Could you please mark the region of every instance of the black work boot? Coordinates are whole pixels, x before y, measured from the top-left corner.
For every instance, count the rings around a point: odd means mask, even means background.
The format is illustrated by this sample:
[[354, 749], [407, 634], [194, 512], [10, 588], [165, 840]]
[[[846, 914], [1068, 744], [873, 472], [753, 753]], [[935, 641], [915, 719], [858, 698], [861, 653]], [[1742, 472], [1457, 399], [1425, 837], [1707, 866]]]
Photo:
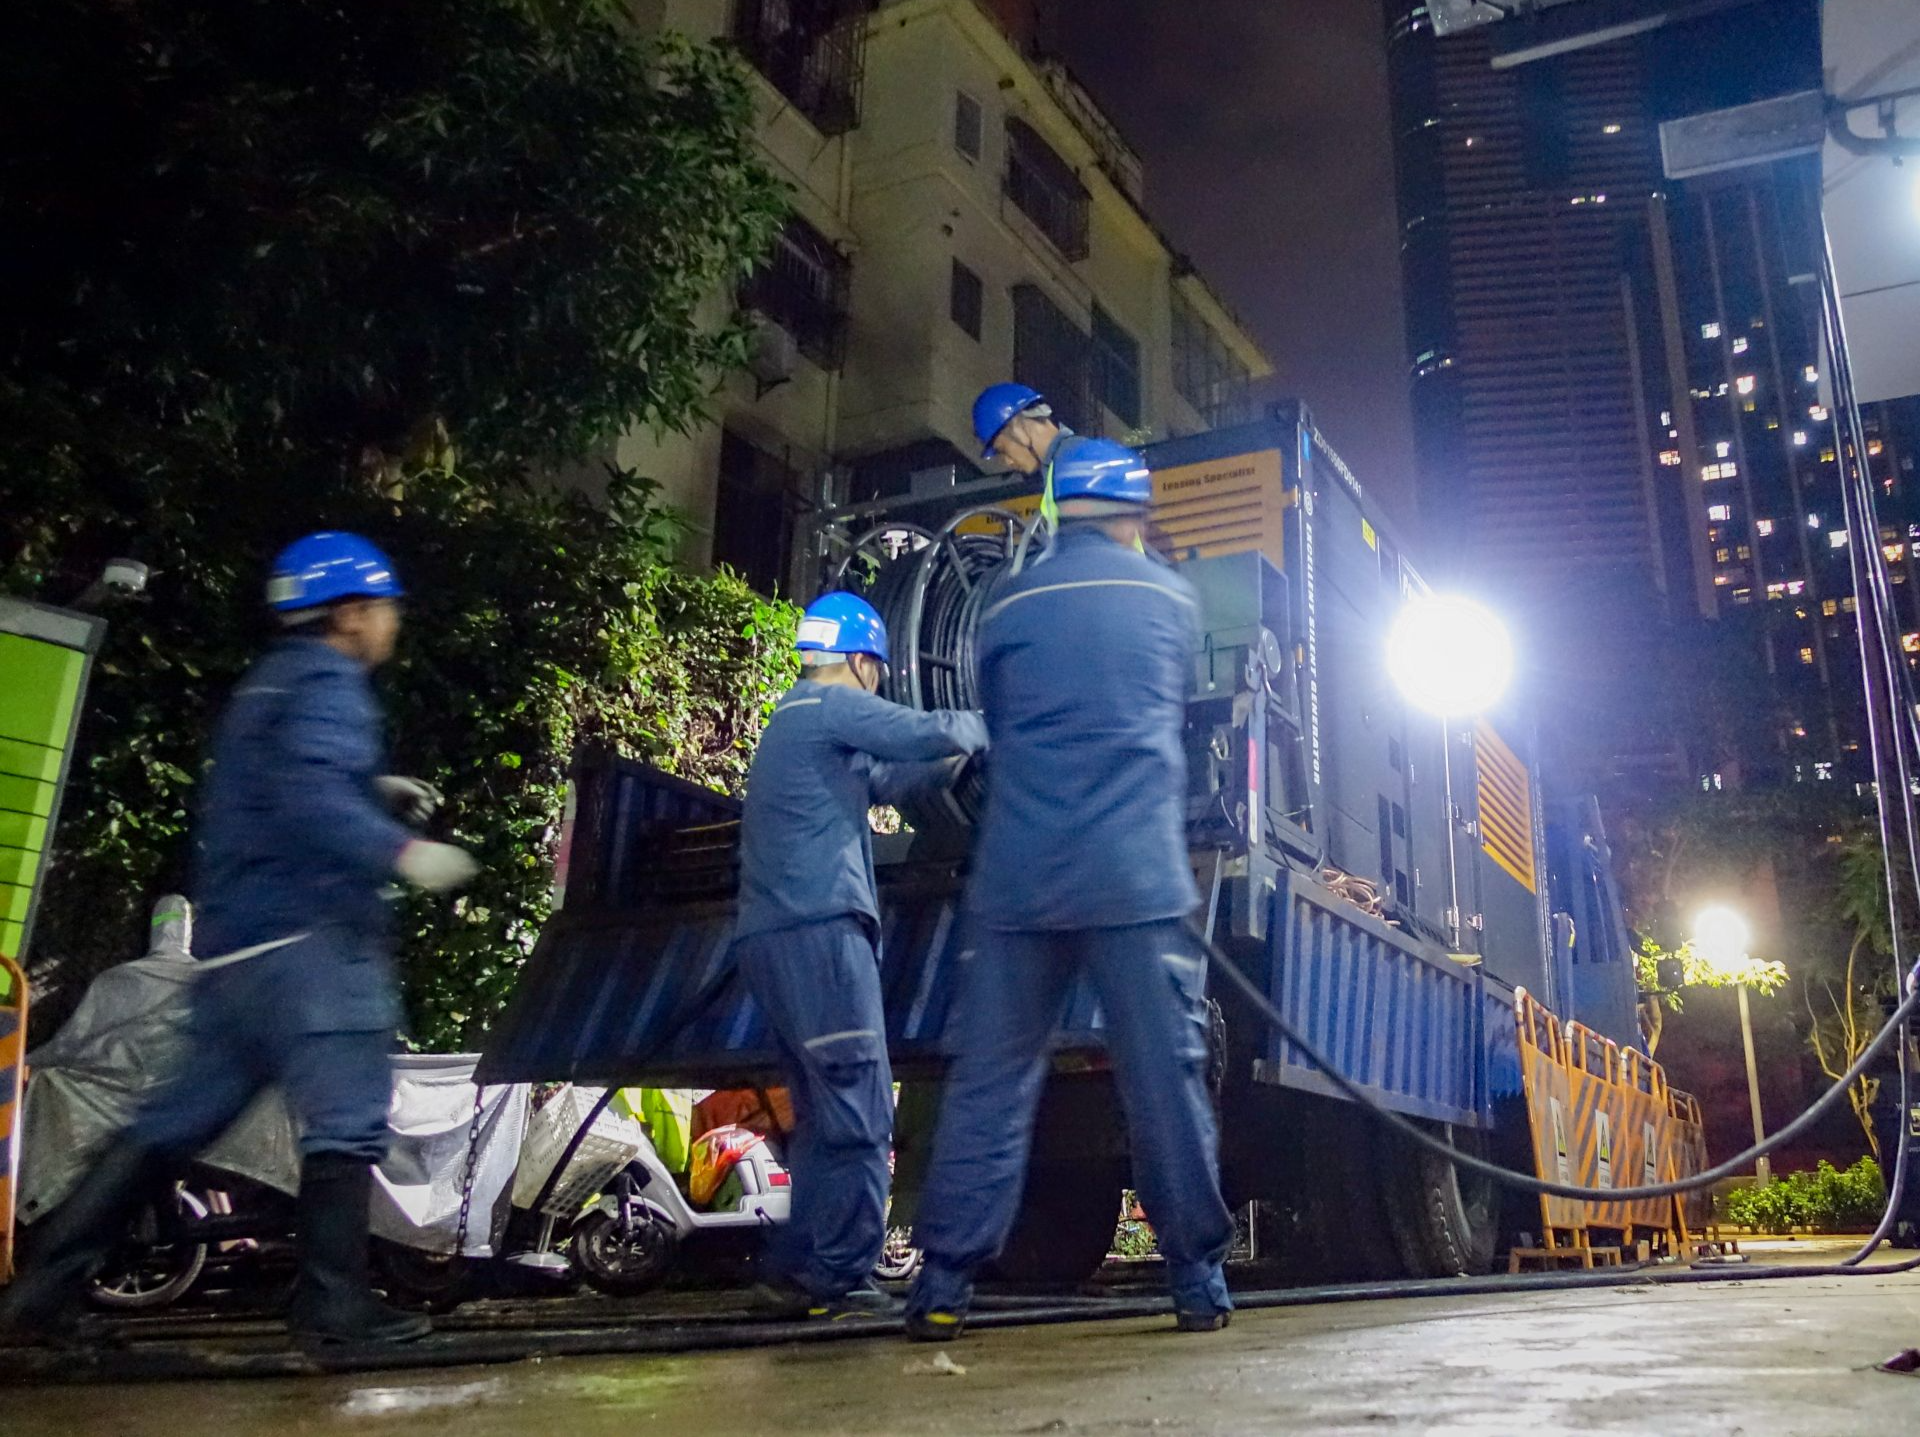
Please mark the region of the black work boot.
[[375, 1297], [370, 1285], [368, 1212], [373, 1170], [365, 1159], [332, 1152], [307, 1156], [303, 1162], [297, 1212], [298, 1276], [288, 1316], [289, 1332], [303, 1345], [335, 1343], [392, 1344], [417, 1340], [433, 1330], [425, 1317], [393, 1310]]
[[0, 1299], [0, 1332], [11, 1338], [57, 1346], [92, 1345], [107, 1337], [104, 1327], [90, 1318], [82, 1300], [87, 1281], [120, 1241], [150, 1186], [160, 1181], [165, 1164], [148, 1148], [123, 1141], [112, 1146], [35, 1233], [28, 1262]]

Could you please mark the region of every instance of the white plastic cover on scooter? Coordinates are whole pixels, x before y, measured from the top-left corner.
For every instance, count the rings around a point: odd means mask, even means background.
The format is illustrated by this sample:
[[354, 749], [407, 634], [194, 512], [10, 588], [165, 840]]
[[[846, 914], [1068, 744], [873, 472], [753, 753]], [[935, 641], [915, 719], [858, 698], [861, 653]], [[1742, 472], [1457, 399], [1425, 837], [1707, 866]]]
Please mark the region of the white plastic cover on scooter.
[[[30, 1077], [24, 1108], [19, 1219], [27, 1224], [59, 1204], [131, 1116], [143, 1096], [169, 1073], [180, 1053], [187, 990], [196, 962], [177, 949], [158, 948], [147, 957], [110, 968], [92, 983], [75, 1012], [54, 1038], [28, 1054]], [[475, 1092], [471, 1079], [477, 1055], [398, 1055], [393, 1058], [394, 1092], [388, 1120], [392, 1136], [389, 1154], [377, 1171], [370, 1220], [374, 1234], [429, 1252], [450, 1253], [457, 1233]], [[495, 1209], [515, 1170], [528, 1111], [527, 1085], [490, 1086], [483, 1097], [465, 1255], [490, 1256]], [[300, 1163], [296, 1133], [277, 1090], [268, 1090], [200, 1157], [201, 1162], [290, 1194], [297, 1192]]]

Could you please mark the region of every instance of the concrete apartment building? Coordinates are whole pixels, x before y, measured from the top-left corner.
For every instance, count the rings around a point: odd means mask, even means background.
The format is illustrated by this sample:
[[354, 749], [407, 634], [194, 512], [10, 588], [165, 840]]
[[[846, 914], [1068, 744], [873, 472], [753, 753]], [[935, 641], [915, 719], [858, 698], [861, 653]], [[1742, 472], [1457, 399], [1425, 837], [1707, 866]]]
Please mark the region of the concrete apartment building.
[[727, 379], [711, 405], [716, 422], [688, 435], [634, 436], [621, 444], [618, 461], [662, 481], [666, 496], [698, 525], [686, 561], [731, 564], [757, 585], [804, 595], [808, 582], [796, 543], [819, 508], [896, 494], [946, 473], [964, 480], [981, 468], [969, 421], [971, 399], [983, 385], [1013, 376], [1042, 389], [1073, 428], [1127, 440], [1185, 434], [1251, 417], [1248, 386], [1272, 368], [1241, 325], [1144, 215], [1142, 163], [1065, 69], [1035, 53], [1023, 0], [641, 0], [640, 20], [698, 37], [728, 36], [756, 72], [763, 154], [792, 186], [795, 212], [767, 266], [741, 288], [740, 302], [759, 319], [754, 363]]

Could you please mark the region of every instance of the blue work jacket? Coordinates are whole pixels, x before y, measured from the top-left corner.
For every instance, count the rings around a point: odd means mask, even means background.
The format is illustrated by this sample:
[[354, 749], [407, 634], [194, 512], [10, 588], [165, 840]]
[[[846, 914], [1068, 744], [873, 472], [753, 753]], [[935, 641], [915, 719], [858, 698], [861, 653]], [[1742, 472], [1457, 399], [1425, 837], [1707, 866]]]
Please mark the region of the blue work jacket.
[[1186, 847], [1186, 768], [1182, 730], [1198, 637], [1198, 603], [1190, 586], [1167, 566], [1088, 527], [1069, 524], [1046, 557], [1004, 583], [985, 608], [980, 631], [979, 679], [994, 752], [969, 892], [969, 910], [988, 927], [1014, 932], [1125, 926], [1187, 915], [1198, 901]]
[[[335, 930], [322, 947], [346, 964], [378, 968], [345, 985], [369, 993], [341, 996], [350, 1026], [366, 1025], [375, 989], [393, 987], [387, 960], [391, 924], [385, 892], [394, 880], [394, 861], [414, 835], [384, 809], [372, 786], [384, 766], [380, 712], [364, 667], [317, 639], [287, 638], [256, 662], [234, 691], [216, 729], [211, 766], [199, 805], [195, 860], [195, 955], [207, 959], [306, 932]], [[397, 1001], [389, 994], [384, 1005], [397, 1015]]]
[[877, 926], [879, 916], [868, 813], [873, 804], [890, 804], [950, 781], [957, 771], [956, 760], [986, 747], [986, 728], [978, 714], [952, 711], [919, 712], [849, 687], [801, 680], [780, 700], [763, 732], [748, 776], [742, 823], [741, 872], [736, 937], [852, 914]]

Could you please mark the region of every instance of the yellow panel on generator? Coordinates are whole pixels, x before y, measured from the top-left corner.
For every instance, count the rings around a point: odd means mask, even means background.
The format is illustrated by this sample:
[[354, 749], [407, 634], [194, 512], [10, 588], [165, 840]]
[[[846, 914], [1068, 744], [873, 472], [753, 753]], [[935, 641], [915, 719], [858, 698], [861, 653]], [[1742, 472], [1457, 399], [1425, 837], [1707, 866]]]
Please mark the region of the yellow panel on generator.
[[1535, 866], [1531, 783], [1527, 767], [1491, 726], [1483, 721], [1475, 725], [1474, 740], [1477, 769], [1479, 817], [1483, 851], [1510, 876], [1530, 892], [1538, 892]]
[[[1281, 455], [1277, 448], [1153, 471], [1152, 543], [1164, 555], [1172, 559], [1205, 558], [1254, 550], [1262, 552], [1276, 567], [1284, 568], [1284, 515], [1295, 501], [1295, 493], [1285, 487]], [[1041, 498], [1038, 492], [995, 501], [993, 506], [1027, 519], [1037, 512]], [[955, 531], [962, 534], [992, 534], [1001, 527], [990, 515], [970, 518]]]
[[1275, 448], [1153, 471], [1155, 546], [1174, 559], [1201, 558], [1258, 550], [1278, 568], [1284, 568], [1285, 513], [1296, 500], [1293, 492], [1285, 487], [1281, 453]]

